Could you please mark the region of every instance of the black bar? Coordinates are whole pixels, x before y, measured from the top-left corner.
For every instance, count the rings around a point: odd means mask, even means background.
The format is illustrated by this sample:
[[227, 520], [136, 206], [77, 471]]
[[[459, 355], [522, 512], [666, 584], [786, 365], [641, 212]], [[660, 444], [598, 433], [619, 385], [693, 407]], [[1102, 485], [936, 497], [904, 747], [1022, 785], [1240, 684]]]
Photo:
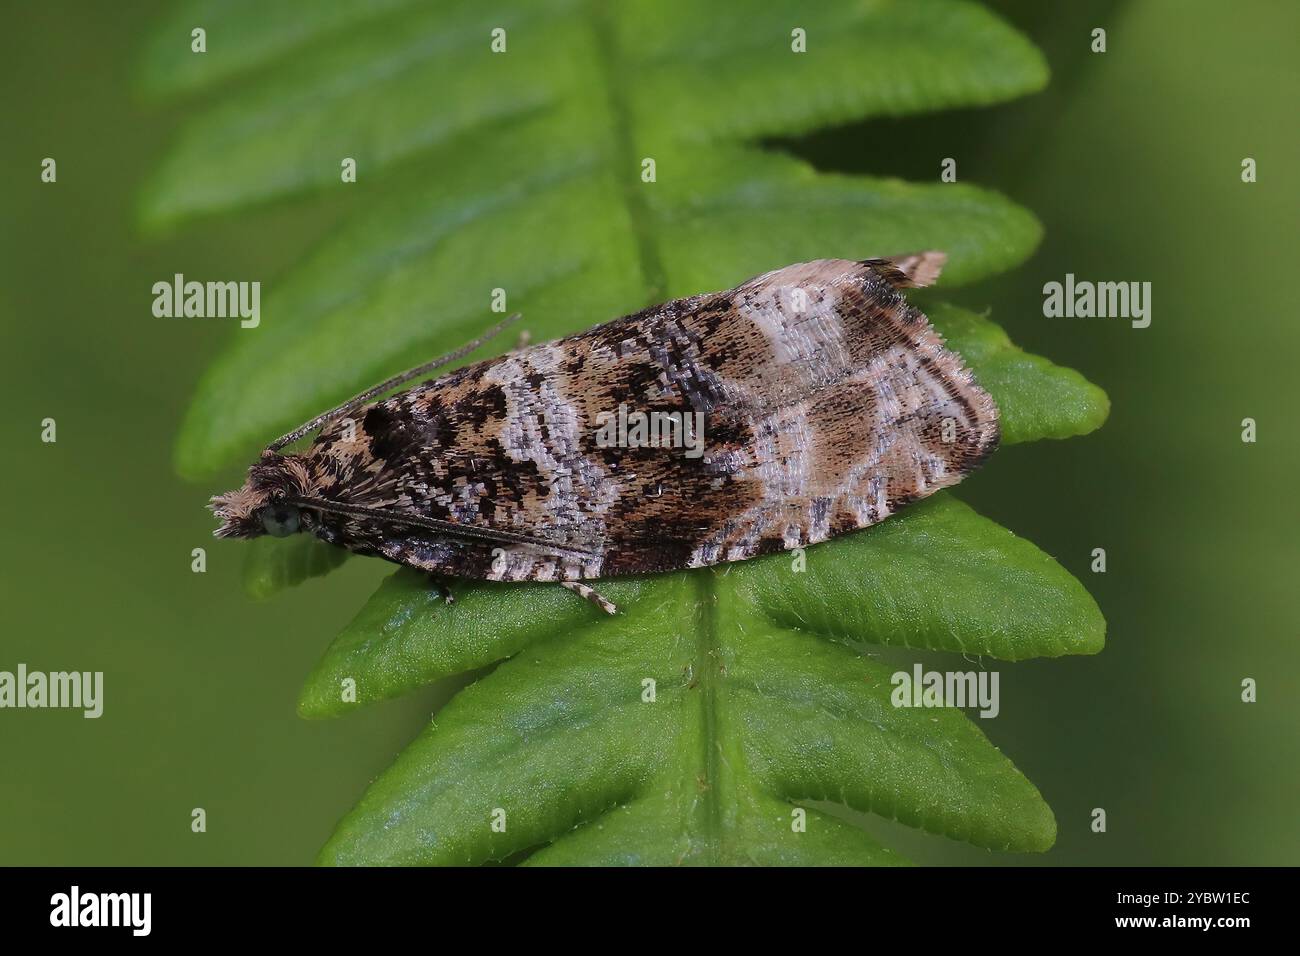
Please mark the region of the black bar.
[[[769, 932], [774, 920], [811, 939], [831, 930], [868, 942], [892, 927], [919, 941], [995, 939], [992, 934], [1042, 939], [1113, 938], [1184, 940], [1197, 936], [1228, 942], [1261, 927], [1276, 933], [1286, 928], [1295, 869], [1153, 868], [1149, 869], [947, 868], [884, 870], [713, 870], [551, 871], [544, 874], [523, 869], [417, 870], [36, 868], [0, 870], [0, 922], [7, 942], [77, 933], [80, 942], [143, 939], [211, 943], [283, 938], [294, 942], [373, 943], [394, 931], [428, 933], [430, 946], [478, 930], [487, 942], [514, 928], [535, 933], [535, 943], [554, 931], [557, 943], [599, 923], [626, 922], [629, 947], [638, 938], [696, 925], [722, 932]], [[78, 922], [94, 913], [118, 914], [118, 926], [51, 925], [70, 922], [73, 886], [79, 903]], [[148, 934], [144, 934], [144, 899], [99, 894], [148, 894]]]

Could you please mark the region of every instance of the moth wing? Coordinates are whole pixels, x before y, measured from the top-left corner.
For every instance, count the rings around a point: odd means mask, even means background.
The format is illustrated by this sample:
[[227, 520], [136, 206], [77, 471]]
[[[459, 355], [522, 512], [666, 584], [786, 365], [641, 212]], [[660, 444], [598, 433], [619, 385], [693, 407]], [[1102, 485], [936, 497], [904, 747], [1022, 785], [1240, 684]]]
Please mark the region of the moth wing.
[[547, 443], [533, 440], [527, 453], [519, 446], [524, 430], [534, 434], [544, 423], [523, 408], [506, 413], [508, 384], [519, 370], [499, 368], [511, 355], [470, 366], [357, 410], [352, 421], [327, 423], [309, 451], [312, 472], [320, 476], [321, 496], [355, 509], [371, 509], [371, 516], [354, 516], [342, 524], [338, 543], [351, 549], [440, 574], [482, 579], [541, 580], [579, 577], [600, 558], [600, 530], [583, 517], [578, 494], [558, 495], [544, 458], [530, 461], [528, 453], [543, 454]]
[[[874, 260], [820, 260], [766, 273], [732, 290], [675, 300], [554, 343], [541, 344], [466, 368], [358, 411], [357, 452], [321, 464], [348, 500], [478, 527], [523, 533], [591, 552], [590, 557], [539, 553], [538, 549], [367, 529], [358, 547], [416, 567], [464, 577], [512, 580], [592, 578], [706, 565], [817, 542], [882, 520], [908, 502], [955, 483], [986, 458], [999, 441], [997, 408], [920, 312], [907, 304], [899, 289], [932, 282], [944, 262], [942, 253], [921, 253]], [[632, 419], [657, 413], [676, 426], [637, 441]], [[327, 458], [335, 429], [327, 428], [316, 442]], [[699, 443], [691, 444], [687, 422], [699, 425]]]
[[864, 260], [860, 264], [870, 269], [896, 289], [926, 287], [935, 284], [947, 260], [947, 254], [939, 251], [929, 250], [920, 252], [898, 256]]
[[999, 441], [998, 413], [994, 402], [920, 312], [907, 304], [899, 288], [933, 279], [943, 262], [943, 253], [924, 253], [881, 260], [824, 260], [798, 264], [757, 277], [734, 290], [687, 302], [669, 324], [680, 325], [686, 342], [667, 364], [691, 406], [707, 409], [707, 450], [698, 464], [660, 454], [657, 474], [646, 468], [647, 477], [676, 491], [637, 513], [643, 535], [622, 533], [631, 540], [650, 538], [643, 512], [658, 520], [662, 541], [647, 548], [649, 558], [669, 557], [681, 566], [708, 565], [813, 543], [879, 522], [910, 502], [958, 482], [987, 458]]

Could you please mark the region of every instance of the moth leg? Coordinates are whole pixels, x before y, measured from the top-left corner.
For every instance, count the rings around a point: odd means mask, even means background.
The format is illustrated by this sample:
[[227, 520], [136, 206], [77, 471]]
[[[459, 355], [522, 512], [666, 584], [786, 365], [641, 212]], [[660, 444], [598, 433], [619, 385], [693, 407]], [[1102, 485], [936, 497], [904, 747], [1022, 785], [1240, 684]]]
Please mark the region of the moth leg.
[[562, 586], [580, 596], [610, 615], [615, 615], [618, 611], [617, 606], [591, 587], [578, 581], [561, 581]]
[[437, 574], [430, 574], [429, 579], [432, 586], [440, 594], [446, 605], [453, 605], [455, 600], [446, 578]]
[[529, 330], [525, 329], [521, 329], [518, 335], [515, 346], [512, 352], [518, 352], [527, 348], [531, 343], [531, 334]]

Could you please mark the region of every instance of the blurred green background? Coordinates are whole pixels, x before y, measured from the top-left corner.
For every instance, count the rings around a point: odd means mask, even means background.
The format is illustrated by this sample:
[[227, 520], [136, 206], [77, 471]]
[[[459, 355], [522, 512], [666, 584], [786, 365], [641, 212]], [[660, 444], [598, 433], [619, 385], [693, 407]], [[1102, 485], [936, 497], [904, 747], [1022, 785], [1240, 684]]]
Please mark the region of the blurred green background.
[[[942, 157], [957, 157], [961, 180], [997, 188], [1041, 217], [1047, 238], [1024, 268], [953, 296], [992, 315], [1022, 347], [1079, 369], [1111, 394], [1111, 422], [1089, 438], [1003, 449], [961, 492], [980, 511], [1040, 545], [1085, 582], [1110, 621], [1102, 655], [1002, 666], [1002, 715], [986, 732], [1041, 790], [1058, 817], [1058, 846], [1044, 856], [997, 855], [872, 819], [868, 828], [918, 862], [1022, 864], [1294, 864], [1300, 861], [1300, 656], [1297, 652], [1297, 510], [1283, 483], [1298, 472], [1296, 419], [1280, 400], [1300, 348], [1294, 270], [1300, 7], [1269, 2], [993, 3], [1045, 51], [1054, 74], [1047, 92], [1003, 106], [831, 130], [783, 146], [825, 167], [934, 180]], [[151, 242], [132, 227], [135, 194], [190, 104], [168, 110], [139, 105], [131, 82], [144, 35], [166, 4], [9, 4], [0, 41], [6, 91], [0, 165], [0, 306], [6, 415], [0, 668], [104, 670], [106, 717], [87, 721], [74, 711], [0, 711], [0, 864], [298, 864], [310, 862], [334, 824], [451, 690], [442, 686], [332, 722], [306, 723], [293, 712], [299, 685], [319, 654], [389, 569], [364, 560], [261, 605], [243, 596], [237, 547], [213, 547], [206, 497], [237, 478], [192, 487], [173, 477], [170, 445], [197, 378], [232, 330], [228, 323], [160, 323], [150, 315], [151, 283], [173, 274], [276, 277], [349, 210], [347, 197], [275, 206]], [[1143, 331], [1118, 320], [1044, 319], [1041, 286], [1069, 272], [1083, 279], [1151, 281], [1154, 321]], [[59, 159], [57, 187], [38, 182], [42, 157]], [[190, 549], [209, 547], [208, 574], [190, 573]], [[1090, 29], [1107, 28], [1109, 52], [1089, 53]], [[1242, 677], [1259, 680], [1259, 703], [1240, 703]], [[58, 420], [58, 444], [39, 443], [42, 418]], [[1091, 808], [1107, 809], [1108, 833], [1089, 832]], [[1240, 442], [1240, 420], [1258, 420], [1258, 444]], [[1107, 574], [1088, 571], [1093, 547], [1108, 551]], [[1259, 182], [1241, 183], [1240, 161], [1258, 160]], [[207, 810], [207, 833], [190, 832], [192, 808]]]

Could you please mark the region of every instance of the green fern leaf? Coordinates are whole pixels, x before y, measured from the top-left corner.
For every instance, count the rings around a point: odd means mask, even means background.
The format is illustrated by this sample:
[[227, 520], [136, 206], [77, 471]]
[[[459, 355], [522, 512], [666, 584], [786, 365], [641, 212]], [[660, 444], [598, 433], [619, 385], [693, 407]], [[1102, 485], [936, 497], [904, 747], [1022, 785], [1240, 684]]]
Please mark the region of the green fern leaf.
[[[159, 35], [145, 75], [149, 89], [189, 91], [262, 67], [252, 80], [191, 120], [143, 193], [140, 216], [149, 227], [173, 226], [189, 218], [322, 188], [372, 190], [375, 208], [344, 227], [262, 301], [262, 326], [238, 336], [203, 378], [179, 436], [175, 458], [182, 474], [198, 477], [245, 458], [268, 440], [389, 373], [459, 345], [491, 323], [490, 290], [502, 288], [536, 341], [572, 332], [668, 297], [727, 287], [770, 268], [817, 257], [857, 258], [936, 247], [950, 254], [945, 283], [959, 283], [1016, 265], [1036, 246], [1040, 229], [1031, 215], [995, 194], [962, 184], [923, 184], [818, 174], [803, 162], [755, 145], [758, 138], [871, 115], [992, 102], [1041, 87], [1047, 76], [1041, 57], [1023, 38], [978, 6], [944, 0], [870, 4], [646, 3], [395, 4], [372, 13], [337, 2], [266, 31], [258, 3], [204, 3], [181, 9]], [[211, 18], [209, 52], [196, 57], [177, 39]], [[385, 193], [384, 180], [399, 163], [418, 157], [420, 175]], [[789, 34], [795, 26], [808, 32], [809, 53], [792, 53]], [[357, 159], [358, 183], [340, 183], [342, 158]], [[490, 52], [490, 30], [507, 29], [507, 53]], [[656, 182], [641, 181], [645, 158], [655, 160]]]
[[[177, 470], [198, 477], [251, 456], [268, 439], [387, 374], [460, 344], [491, 322], [490, 292], [501, 287], [536, 341], [559, 336], [670, 297], [723, 287], [793, 261], [941, 248], [951, 256], [944, 286], [975, 280], [1022, 262], [1040, 239], [1032, 214], [976, 186], [824, 174], [763, 144], [765, 138], [876, 116], [994, 103], [1041, 88], [1047, 77], [1041, 55], [1022, 37], [978, 5], [957, 0], [843, 3], [552, 0], [491, 5], [331, 0], [282, 16], [251, 0], [182, 5], [163, 26], [145, 56], [142, 88], [160, 99], [236, 85], [192, 118], [142, 194], [141, 223], [153, 231], [259, 203], [340, 188], [365, 190], [371, 201], [270, 292], [256, 334], [240, 333], [203, 378], [176, 443]], [[815, 804], [826, 800], [992, 848], [1041, 851], [1053, 843], [1055, 821], [1035, 789], [962, 713], [892, 707], [889, 665], [865, 653], [868, 646], [935, 649], [1009, 660], [1099, 651], [1105, 622], [1084, 589], [1045, 554], [942, 494], [875, 528], [810, 549], [804, 574], [784, 555], [696, 573], [614, 581], [603, 587], [627, 612], [611, 621], [557, 587], [468, 585], [445, 607], [420, 576], [401, 570], [386, 581], [325, 654], [299, 700], [304, 716], [328, 716], [478, 667], [498, 666], [451, 701], [340, 825], [321, 857], [335, 863], [476, 863], [532, 850], [531, 863], [899, 863], [898, 856]], [[991, 321], [941, 303], [928, 312], [1001, 406], [1006, 442], [1085, 434], [1106, 418], [1106, 396], [1075, 373], [1019, 351]], [[252, 552], [246, 582], [259, 595], [325, 572], [334, 560], [312, 542], [272, 542]], [[208, 25], [209, 53], [196, 57], [179, 41], [196, 22]], [[358, 183], [340, 185], [339, 161], [357, 160]], [[491, 53], [490, 34], [504, 28], [508, 52]], [[808, 53], [791, 51], [793, 29], [806, 31]]]
[[[792, 830], [792, 807], [826, 799], [985, 847], [1025, 851], [1048, 849], [1054, 839], [1054, 819], [1034, 788], [964, 715], [957, 711], [895, 708], [890, 701], [892, 667], [862, 654], [863, 644], [906, 645], [1010, 660], [1098, 651], [1105, 622], [1082, 586], [1038, 549], [941, 494], [874, 528], [809, 550], [807, 572], [794, 573], [789, 556], [776, 556], [708, 571], [602, 584], [602, 590], [628, 610], [617, 620], [607, 620], [562, 590], [541, 585], [468, 587], [454, 606], [443, 606], [419, 574], [401, 570], [387, 581], [331, 648], [305, 687], [299, 709], [311, 717], [350, 709], [349, 681], [359, 703], [396, 695], [441, 677], [509, 659], [450, 702], [339, 826], [322, 857], [330, 863], [477, 863], [545, 845], [535, 862], [884, 863], [897, 859], [861, 832], [809, 807], [806, 833]], [[497, 809], [505, 811], [505, 833], [489, 826]], [[654, 681], [654, 702], [646, 702], [647, 679]]]

